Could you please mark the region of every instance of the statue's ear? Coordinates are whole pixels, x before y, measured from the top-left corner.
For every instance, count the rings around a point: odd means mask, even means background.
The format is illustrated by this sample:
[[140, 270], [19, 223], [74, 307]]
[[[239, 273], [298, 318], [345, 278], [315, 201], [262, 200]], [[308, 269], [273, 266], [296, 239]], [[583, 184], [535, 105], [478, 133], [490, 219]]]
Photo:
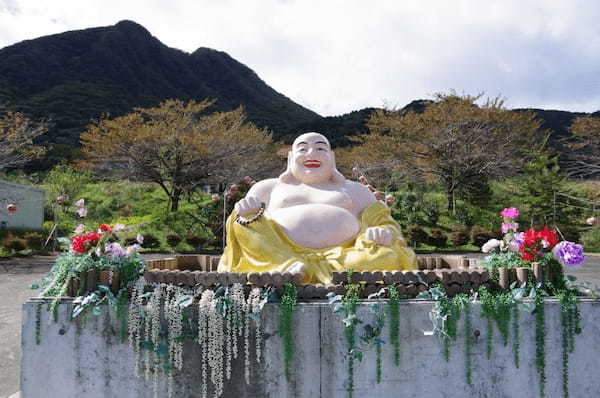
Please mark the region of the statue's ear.
[[279, 181], [285, 183], [289, 183], [294, 182], [295, 178], [292, 173], [291, 169], [292, 161], [292, 152], [288, 150], [287, 165], [286, 171], [279, 176]]
[[334, 168], [331, 177], [331, 181], [335, 183], [345, 183], [346, 179], [337, 169], [335, 161], [335, 154], [332, 150], [331, 152], [331, 156], [332, 154]]

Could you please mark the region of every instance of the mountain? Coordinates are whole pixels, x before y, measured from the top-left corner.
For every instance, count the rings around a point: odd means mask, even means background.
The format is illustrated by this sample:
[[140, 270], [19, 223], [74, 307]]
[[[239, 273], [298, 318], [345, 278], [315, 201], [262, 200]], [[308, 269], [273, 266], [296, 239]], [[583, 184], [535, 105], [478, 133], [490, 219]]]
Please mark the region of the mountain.
[[[115, 117], [132, 111], [134, 107], [153, 107], [169, 97], [183, 100], [213, 98], [217, 99], [214, 110], [231, 110], [243, 104], [251, 122], [273, 131], [274, 137], [288, 144], [300, 133], [310, 131], [320, 132], [328, 136], [333, 146], [351, 145], [350, 137], [368, 132], [366, 122], [377, 108], [366, 108], [338, 116], [323, 117], [295, 103], [270, 87], [252, 70], [223, 52], [207, 48], [200, 48], [190, 54], [164, 45], [140, 25], [130, 21], [121, 21], [115, 25], [67, 32], [25, 41], [0, 49], [0, 104], [8, 104], [10, 108], [22, 111], [31, 117], [51, 119], [51, 129], [40, 141], [51, 149], [44, 160], [34, 163], [29, 169], [45, 169], [63, 159], [71, 159], [78, 156], [79, 135], [90, 121], [106, 114]], [[562, 155], [569, 155], [560, 144], [560, 138], [569, 135], [567, 128], [574, 118], [586, 114], [562, 111], [533, 109], [515, 109], [516, 112], [533, 111], [551, 133], [549, 145]], [[432, 101], [416, 100], [403, 107], [400, 112], [421, 111]], [[591, 115], [600, 117], [600, 111]]]
[[245, 107], [249, 120], [262, 127], [269, 127], [276, 137], [291, 132], [295, 124], [321, 119], [318, 114], [297, 104], [268, 86], [254, 71], [222, 52], [207, 48], [200, 48], [191, 54], [165, 46], [140, 25], [130, 21], [122, 21], [113, 26], [72, 31], [25, 41], [0, 49], [0, 101], [35, 118], [49, 118], [53, 126], [41, 142], [51, 143], [54, 149], [44, 163], [53, 163], [63, 156], [74, 156], [73, 149], [78, 146], [80, 134], [91, 120], [107, 114], [113, 117], [128, 113], [135, 107], [154, 106], [167, 98], [192, 99], [217, 98], [214, 110], [231, 110], [241, 105]]

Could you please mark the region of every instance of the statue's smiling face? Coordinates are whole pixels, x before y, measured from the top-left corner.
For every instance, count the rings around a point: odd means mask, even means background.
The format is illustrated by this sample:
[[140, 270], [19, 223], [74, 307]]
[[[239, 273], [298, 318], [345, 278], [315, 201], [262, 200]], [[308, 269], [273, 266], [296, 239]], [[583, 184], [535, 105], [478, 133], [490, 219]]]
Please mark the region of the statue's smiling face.
[[327, 181], [332, 175], [332, 173], [335, 169], [335, 165], [334, 156], [327, 139], [323, 135], [315, 133], [307, 133], [298, 137], [293, 143], [291, 156], [292, 156], [290, 167], [292, 173], [296, 179], [305, 184], [314, 184]]

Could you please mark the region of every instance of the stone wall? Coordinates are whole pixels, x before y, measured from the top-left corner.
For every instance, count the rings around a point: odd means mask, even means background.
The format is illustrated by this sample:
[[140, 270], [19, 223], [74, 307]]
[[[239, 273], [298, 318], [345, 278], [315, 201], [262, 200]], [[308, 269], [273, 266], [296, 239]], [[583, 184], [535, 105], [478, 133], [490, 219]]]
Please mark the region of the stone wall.
[[[468, 385], [465, 380], [465, 360], [461, 318], [458, 339], [452, 346], [450, 361], [445, 363], [441, 353], [442, 346], [436, 337], [424, 333], [431, 329], [429, 314], [433, 302], [409, 300], [401, 302], [400, 316], [401, 362], [399, 367], [394, 366], [387, 325], [384, 331], [383, 375], [380, 385], [375, 382], [375, 356], [373, 351], [366, 351], [362, 362], [356, 362], [354, 397], [539, 397], [539, 381], [535, 365], [534, 315], [521, 312], [520, 369], [515, 368], [511, 345], [503, 346], [496, 328], [492, 359], [488, 360], [485, 353], [486, 321], [481, 318], [478, 304], [472, 307], [473, 329], [480, 332], [473, 346], [473, 385]], [[41, 343], [36, 345], [36, 310], [39, 303], [47, 304], [46, 300], [32, 299], [23, 306], [22, 361], [21, 391], [24, 398], [51, 397], [152, 397], [152, 383], [136, 377], [131, 347], [118, 341], [118, 327], [115, 314], [89, 315], [85, 323], [69, 321], [71, 302], [65, 299], [59, 307], [59, 322], [51, 323], [45, 304], [41, 313]], [[252, 359], [252, 384], [245, 385], [243, 359], [238, 358], [223, 397], [346, 397], [347, 378], [346, 345], [341, 321], [325, 301], [300, 303], [294, 319], [296, 351], [290, 383], [284, 379], [281, 340], [277, 334], [278, 304], [267, 304], [262, 313], [264, 340], [263, 356], [260, 365]], [[594, 397], [600, 390], [600, 301], [584, 300], [580, 304], [583, 332], [576, 337], [576, 345], [570, 361], [570, 397]], [[546, 347], [547, 397], [562, 397], [562, 358], [559, 302], [549, 299], [546, 303]], [[200, 355], [197, 344], [187, 342], [184, 353], [184, 371], [175, 376], [175, 397], [200, 397]], [[373, 316], [366, 307], [375, 303], [366, 301], [359, 306], [359, 317], [369, 324]], [[158, 396], [166, 396], [165, 382], [161, 379]], [[356, 333], [362, 335], [362, 325]]]

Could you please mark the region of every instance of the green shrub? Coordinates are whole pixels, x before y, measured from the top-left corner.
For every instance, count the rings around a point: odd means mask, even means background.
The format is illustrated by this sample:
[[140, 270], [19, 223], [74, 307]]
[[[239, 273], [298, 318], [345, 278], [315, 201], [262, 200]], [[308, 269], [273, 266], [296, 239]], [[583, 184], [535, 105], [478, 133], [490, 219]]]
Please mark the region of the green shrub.
[[11, 234], [4, 238], [2, 242], [2, 245], [8, 249], [15, 251], [21, 251], [26, 249], [27, 247], [27, 242], [25, 239], [17, 237]]
[[406, 229], [406, 233], [405, 233], [407, 240], [415, 245], [424, 244], [429, 243], [429, 236], [425, 230], [419, 226], [415, 224], [410, 224]]
[[470, 232], [467, 227], [459, 226], [460, 227], [455, 227], [452, 231], [450, 235], [450, 241], [453, 246], [463, 246], [468, 244], [470, 240]]
[[123, 240], [123, 244], [126, 246], [131, 246], [138, 243], [136, 237], [128, 237]]
[[441, 248], [446, 247], [447, 243], [447, 236], [444, 234], [440, 228], [432, 228], [430, 232], [429, 240], [429, 244], [437, 248]]
[[45, 240], [44, 236], [41, 234], [37, 232], [28, 232], [30, 233], [26, 233], [23, 237], [25, 240], [28, 248], [34, 250], [41, 250], [44, 244]]
[[143, 235], [144, 239], [143, 238], [143, 242], [141, 245], [143, 248], [156, 249], [160, 247], [161, 243], [159, 239], [154, 234], [148, 233]]
[[471, 230], [471, 241], [474, 246], [480, 247], [484, 245], [488, 240], [493, 239], [498, 237], [496, 233], [486, 228], [479, 226], [474, 226]]
[[175, 248], [182, 240], [182, 239], [179, 235], [175, 234], [168, 234], [166, 237], [166, 241], [168, 245], [172, 248]]
[[188, 235], [185, 240], [188, 244], [196, 249], [198, 249], [202, 246], [207, 243], [207, 239], [201, 236], [197, 235]]
[[565, 240], [577, 243], [581, 241], [581, 234], [578, 228], [573, 226], [562, 225], [557, 227], [560, 231]]
[[581, 241], [586, 251], [600, 252], [600, 228], [595, 227], [583, 233], [581, 237]]

